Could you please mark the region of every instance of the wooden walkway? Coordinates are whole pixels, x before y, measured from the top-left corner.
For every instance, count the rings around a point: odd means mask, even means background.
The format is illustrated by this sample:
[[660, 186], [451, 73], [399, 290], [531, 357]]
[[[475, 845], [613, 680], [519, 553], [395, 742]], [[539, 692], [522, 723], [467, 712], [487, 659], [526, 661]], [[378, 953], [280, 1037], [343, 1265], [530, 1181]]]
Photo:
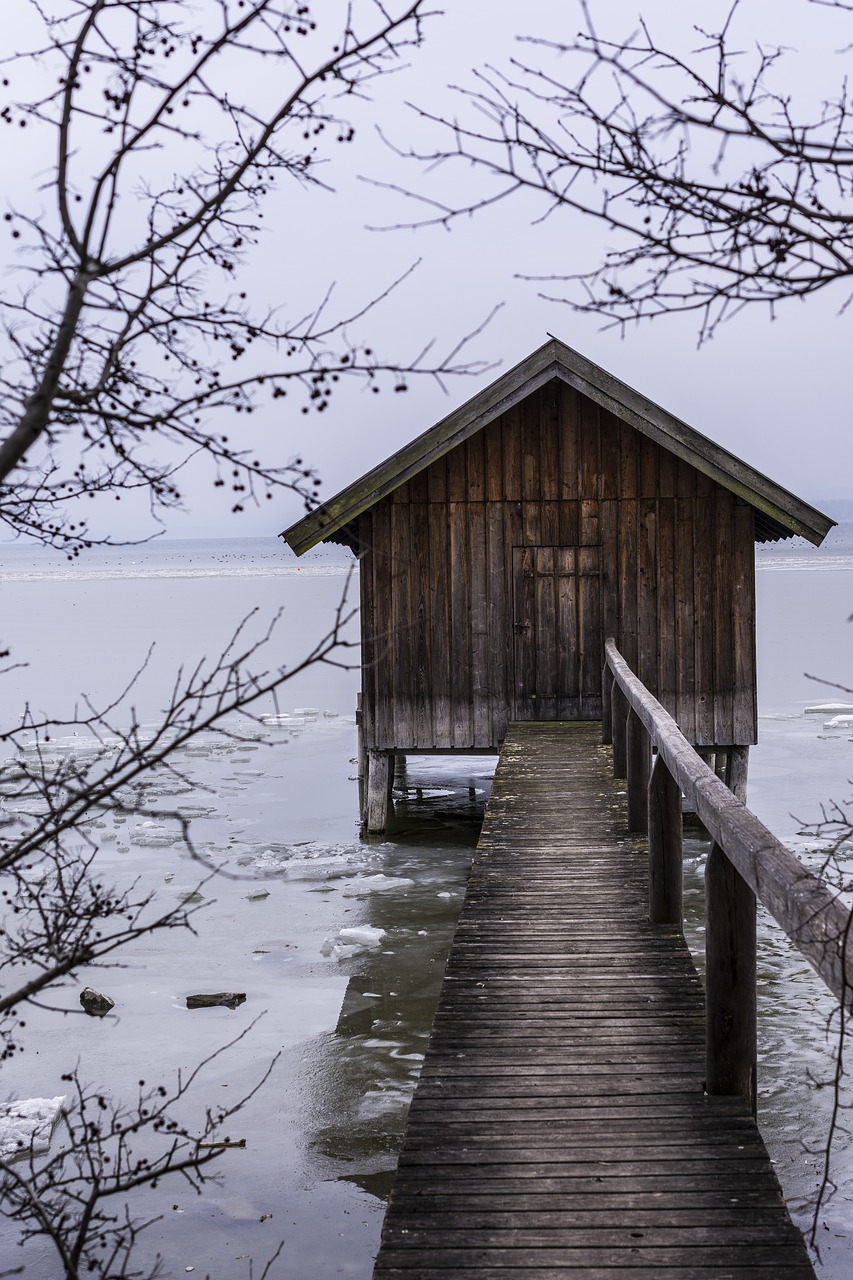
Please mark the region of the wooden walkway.
[[628, 836], [623, 784], [612, 780], [609, 748], [601, 747], [599, 724], [513, 724], [501, 754], [418, 1088], [415, 1093], [374, 1274], [375, 1280], [434, 1280], [581, 1276], [588, 1280], [801, 1280], [814, 1275], [802, 1238], [790, 1221], [762, 1139], [744, 1101], [705, 1097], [703, 991], [685, 943], [675, 928], [648, 924], [647, 862], [643, 843]]

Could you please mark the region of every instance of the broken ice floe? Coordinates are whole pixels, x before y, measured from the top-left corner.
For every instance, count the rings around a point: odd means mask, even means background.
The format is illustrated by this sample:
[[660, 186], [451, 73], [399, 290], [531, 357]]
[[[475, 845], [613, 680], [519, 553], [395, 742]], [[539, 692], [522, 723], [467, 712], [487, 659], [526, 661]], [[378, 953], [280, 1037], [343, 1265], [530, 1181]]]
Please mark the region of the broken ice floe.
[[380, 873], [367, 876], [359, 876], [347, 882], [342, 891], [343, 896], [351, 897], [410, 888], [414, 886], [414, 881], [404, 877], [390, 877]]
[[40, 1154], [48, 1150], [54, 1129], [65, 1107], [66, 1099], [64, 1095], [49, 1099], [37, 1098], [8, 1102], [0, 1105], [0, 1158], [10, 1160], [33, 1153]]
[[285, 728], [289, 730], [296, 730], [304, 727], [306, 723], [306, 718], [301, 715], [290, 715], [286, 713], [282, 713], [277, 715], [262, 715], [260, 718], [266, 728]]
[[181, 842], [183, 838], [182, 832], [151, 821], [143, 823], [141, 827], [137, 828], [130, 833], [129, 838], [130, 843], [139, 847], [152, 848], [171, 847]]
[[836, 702], [830, 702], [828, 703], [811, 705], [805, 708], [804, 714], [809, 715], [848, 715], [853, 716], [853, 704]]
[[335, 936], [325, 939], [320, 951], [324, 956], [340, 961], [371, 952], [379, 949], [386, 934], [386, 930], [367, 925], [341, 928]]
[[195, 804], [180, 804], [175, 807], [177, 813], [181, 816], [188, 819], [199, 818], [207, 818], [215, 815], [217, 811], [215, 805]]
[[329, 845], [312, 841], [293, 845], [268, 846], [264, 851], [253, 858], [254, 864], [259, 870], [283, 874], [289, 879], [325, 879], [345, 875], [365, 866], [367, 860], [362, 846], [342, 845]]
[[823, 729], [843, 729], [853, 727], [853, 712], [846, 714], [838, 714], [823, 723]]

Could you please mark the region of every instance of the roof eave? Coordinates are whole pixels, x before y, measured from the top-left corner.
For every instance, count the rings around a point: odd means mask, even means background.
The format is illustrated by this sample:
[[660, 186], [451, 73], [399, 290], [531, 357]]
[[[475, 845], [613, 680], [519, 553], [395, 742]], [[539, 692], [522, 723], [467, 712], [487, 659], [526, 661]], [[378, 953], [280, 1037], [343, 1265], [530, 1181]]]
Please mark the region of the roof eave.
[[820, 545], [835, 522], [647, 398], [558, 340], [550, 337], [549, 341], [431, 428], [281, 534], [298, 557], [325, 540], [338, 529], [353, 522], [390, 493], [553, 378], [560, 379], [739, 497], [772, 523], [770, 537], [782, 538], [800, 535], [814, 545]]
[[530, 356], [401, 449], [305, 517], [280, 534], [298, 557], [328, 537], [333, 530], [356, 519], [395, 489], [556, 376], [557, 370], [557, 340], [551, 339]]
[[[590, 376], [590, 371], [604, 372], [576, 352], [570, 352], [576, 360], [557, 360], [557, 377], [571, 386], [710, 478], [782, 526], [780, 537], [802, 536], [815, 545], [820, 545], [835, 522], [707, 437], [611, 375], [605, 373], [604, 385]], [[785, 497], [788, 506], [781, 506], [773, 494]], [[696, 442], [701, 442], [702, 450], [695, 448]]]

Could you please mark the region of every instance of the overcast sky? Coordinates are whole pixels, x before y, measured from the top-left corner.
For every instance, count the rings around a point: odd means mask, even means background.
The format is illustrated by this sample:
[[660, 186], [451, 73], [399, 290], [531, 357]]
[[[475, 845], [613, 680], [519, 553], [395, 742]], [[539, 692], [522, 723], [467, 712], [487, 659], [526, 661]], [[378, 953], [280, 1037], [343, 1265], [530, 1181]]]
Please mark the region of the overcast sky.
[[[445, 15], [431, 22], [425, 48], [412, 56], [410, 69], [376, 86], [374, 104], [363, 111], [357, 143], [340, 151], [341, 168], [327, 175], [336, 192], [281, 195], [266, 210], [266, 238], [247, 268], [240, 285], [283, 305], [290, 314], [305, 313], [333, 282], [341, 311], [359, 305], [417, 259], [422, 261], [413, 278], [361, 327], [379, 355], [406, 358], [434, 338], [439, 349], [451, 347], [500, 303], [505, 305], [469, 350], [469, 356], [507, 368], [541, 344], [551, 332], [811, 503], [853, 495], [853, 433], [850, 428], [850, 352], [853, 315], [838, 316], [847, 294], [832, 290], [803, 304], [786, 303], [772, 323], [765, 309], [750, 310], [723, 326], [711, 342], [697, 350], [695, 321], [689, 317], [665, 319], [626, 333], [602, 332], [598, 320], [537, 297], [537, 286], [516, 278], [516, 273], [567, 273], [589, 266], [610, 239], [599, 227], [567, 212], [533, 226], [545, 207], [533, 197], [506, 203], [448, 231], [441, 229], [367, 231], [365, 226], [393, 224], [417, 217], [417, 208], [361, 180], [360, 176], [430, 191], [430, 181], [455, 182], [470, 193], [467, 174], [434, 178], [396, 159], [375, 136], [377, 123], [402, 147], [427, 136], [403, 105], [408, 98], [443, 114], [457, 110], [448, 83], [469, 82], [475, 65], [505, 65], [520, 31], [557, 38], [578, 29], [575, 1], [445, 0]], [[451, 380], [446, 389], [416, 379], [407, 395], [371, 395], [353, 385], [341, 392], [323, 417], [303, 418], [286, 400], [243, 422], [267, 458], [284, 460], [297, 452], [319, 469], [327, 497], [428, 427], [498, 374], [497, 368], [477, 378]], [[808, 53], [793, 91], [808, 101], [841, 76], [848, 58], [814, 52], [815, 48], [837, 49], [853, 16], [830, 15], [829, 38], [818, 41], [814, 31], [826, 14], [801, 0], [770, 6], [748, 0], [742, 25], [745, 39], [759, 35], [804, 47]], [[171, 518], [169, 534], [183, 537], [275, 534], [301, 514], [301, 503], [282, 500], [232, 518], [204, 479], [193, 474], [187, 492], [188, 513]], [[690, 20], [710, 21], [724, 7], [711, 2], [671, 4], [609, 1], [599, 6], [613, 35], [629, 30], [641, 10], [664, 38], [686, 41]], [[11, 194], [25, 198], [38, 182], [31, 156], [7, 154], [17, 174]], [[142, 529], [136, 513], [118, 531], [130, 536]], [[12, 12], [23, 13], [26, 0], [6, 0]]]

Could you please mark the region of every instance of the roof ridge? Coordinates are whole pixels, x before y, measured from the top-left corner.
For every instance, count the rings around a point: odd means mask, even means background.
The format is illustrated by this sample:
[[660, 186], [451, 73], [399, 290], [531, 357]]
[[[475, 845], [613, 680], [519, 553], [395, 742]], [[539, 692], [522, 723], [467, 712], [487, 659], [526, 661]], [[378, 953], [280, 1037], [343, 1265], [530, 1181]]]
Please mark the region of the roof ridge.
[[747, 502], [763, 517], [761, 540], [801, 535], [818, 546], [835, 522], [830, 518], [551, 334], [549, 340], [454, 410], [281, 534], [298, 556], [339, 531], [438, 458], [446, 454], [549, 381], [559, 379]]

